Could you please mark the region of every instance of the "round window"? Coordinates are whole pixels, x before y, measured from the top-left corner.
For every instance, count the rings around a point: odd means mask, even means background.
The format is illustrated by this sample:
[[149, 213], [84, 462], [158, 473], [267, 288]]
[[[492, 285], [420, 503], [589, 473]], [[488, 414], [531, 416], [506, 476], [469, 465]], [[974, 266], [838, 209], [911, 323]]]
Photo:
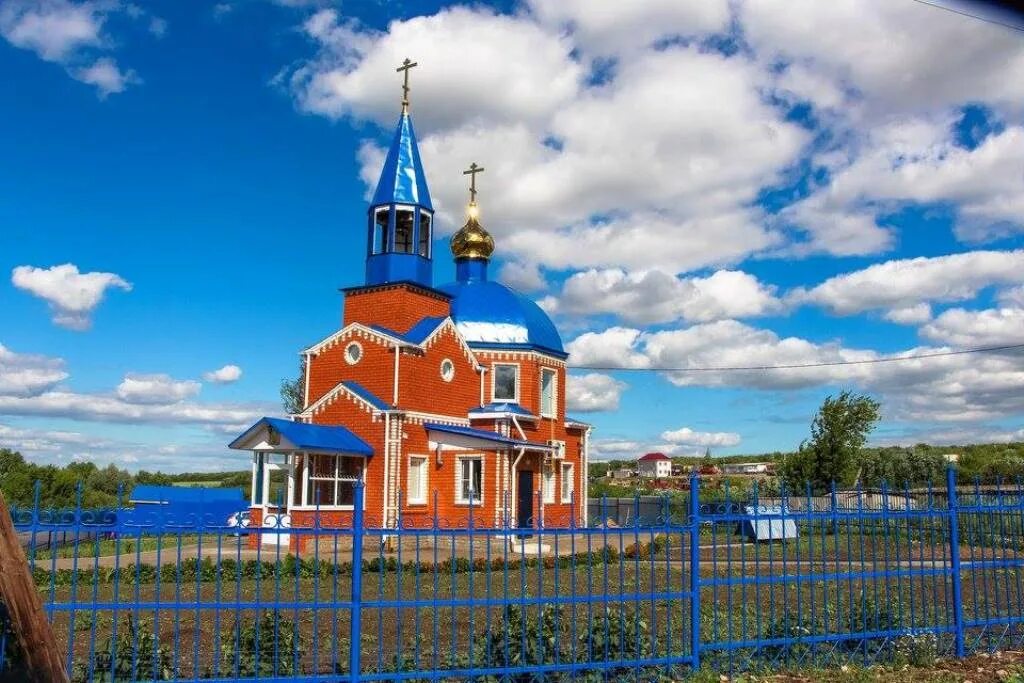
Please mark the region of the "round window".
[[454, 363], [449, 359], [444, 359], [441, 364], [440, 368], [441, 376], [444, 381], [449, 382], [454, 378], [455, 368]]
[[361, 359], [363, 351], [361, 345], [357, 342], [352, 342], [345, 348], [345, 359], [348, 364], [357, 364]]

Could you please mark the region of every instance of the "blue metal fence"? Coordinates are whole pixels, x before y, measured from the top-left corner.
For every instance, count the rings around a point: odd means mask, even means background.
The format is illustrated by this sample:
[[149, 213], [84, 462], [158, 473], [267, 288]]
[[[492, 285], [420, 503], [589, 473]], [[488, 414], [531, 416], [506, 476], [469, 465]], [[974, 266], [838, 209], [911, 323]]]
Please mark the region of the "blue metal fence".
[[[16, 527], [34, 538], [42, 532], [62, 531], [83, 539], [61, 548], [26, 548], [36, 581], [74, 681], [199, 680], [239, 681], [650, 680], [678, 678], [701, 666], [729, 672], [778, 663], [825, 665], [919, 660], [1019, 646], [1024, 638], [1024, 492], [1019, 484], [958, 490], [952, 470], [944, 486], [933, 489], [785, 494], [767, 500], [753, 494], [701, 504], [698, 479], [694, 478], [685, 508], [662, 498], [660, 515], [634, 515], [639, 522], [525, 529], [478, 524], [471, 506], [463, 520], [433, 519], [424, 527], [381, 528], [363, 517], [359, 486], [352, 526], [344, 528], [276, 526], [239, 531], [212, 517], [125, 519], [81, 510], [51, 512], [34, 507], [13, 511]], [[746, 521], [767, 530], [767, 542], [750, 542], [735, 532]], [[782, 541], [770, 537], [791, 522], [799, 537]]]

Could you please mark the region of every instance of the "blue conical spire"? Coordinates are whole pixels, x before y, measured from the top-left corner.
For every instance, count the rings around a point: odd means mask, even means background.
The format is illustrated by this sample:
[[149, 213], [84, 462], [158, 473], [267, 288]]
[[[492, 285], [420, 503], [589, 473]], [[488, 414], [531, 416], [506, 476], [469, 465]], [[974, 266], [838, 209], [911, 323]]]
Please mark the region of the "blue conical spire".
[[403, 101], [403, 109], [369, 209], [369, 235], [366, 265], [366, 285], [374, 285], [397, 282], [410, 282], [430, 287], [433, 279], [432, 267], [433, 209], [407, 103]]
[[425, 177], [411, 118], [408, 112], [402, 112], [371, 204], [376, 205], [399, 203], [417, 205], [431, 211], [433, 209]]

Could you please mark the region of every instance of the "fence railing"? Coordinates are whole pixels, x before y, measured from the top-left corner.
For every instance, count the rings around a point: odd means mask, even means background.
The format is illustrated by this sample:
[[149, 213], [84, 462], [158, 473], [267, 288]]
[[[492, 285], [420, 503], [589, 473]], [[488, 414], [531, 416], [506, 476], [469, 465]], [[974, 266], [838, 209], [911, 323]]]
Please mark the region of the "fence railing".
[[[673, 678], [703, 665], [726, 673], [774, 663], [828, 665], [918, 660], [1019, 646], [1024, 638], [1024, 494], [1020, 485], [957, 491], [951, 471], [945, 486], [914, 491], [883, 488], [851, 507], [834, 492], [825, 511], [812, 493], [700, 503], [699, 481], [693, 477], [685, 509], [661, 499], [659, 514], [632, 517], [640, 523], [522, 529], [478, 525], [469, 507], [465, 519], [381, 528], [364, 524], [359, 486], [350, 526], [228, 528], [225, 520], [194, 518], [119, 521], [115, 512], [48, 511], [37, 505], [13, 511], [16, 528], [34, 538], [53, 531], [79, 537], [65, 547], [27, 548], [31, 568], [74, 681], [209, 680], [229, 681], [598, 680]], [[610, 520], [609, 501], [597, 501], [598, 520]], [[16, 652], [0, 666], [17, 666]]]

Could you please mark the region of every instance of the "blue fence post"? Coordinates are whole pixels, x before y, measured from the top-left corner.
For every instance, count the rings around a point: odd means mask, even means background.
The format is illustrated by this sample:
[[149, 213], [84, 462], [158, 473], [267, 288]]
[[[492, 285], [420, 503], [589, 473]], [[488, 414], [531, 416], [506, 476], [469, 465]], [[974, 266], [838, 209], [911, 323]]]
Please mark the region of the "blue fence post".
[[690, 480], [690, 497], [689, 501], [690, 525], [690, 617], [691, 624], [690, 641], [692, 663], [692, 667], [694, 671], [700, 668], [701, 621], [700, 594], [699, 530], [700, 526], [699, 479], [696, 473], [691, 473]]
[[350, 681], [354, 683], [360, 680], [361, 670], [361, 613], [362, 591], [362, 564], [364, 529], [364, 516], [363, 512], [364, 494], [364, 485], [362, 481], [357, 481], [354, 488], [352, 537], [353, 541], [350, 622], [350, 655], [349, 659]]
[[956, 487], [956, 470], [952, 467], [947, 467], [947, 507], [949, 518], [949, 535], [954, 616], [955, 640], [955, 652], [957, 658], [965, 658], [965, 641], [961, 578], [959, 526], [958, 514], [959, 510]]

